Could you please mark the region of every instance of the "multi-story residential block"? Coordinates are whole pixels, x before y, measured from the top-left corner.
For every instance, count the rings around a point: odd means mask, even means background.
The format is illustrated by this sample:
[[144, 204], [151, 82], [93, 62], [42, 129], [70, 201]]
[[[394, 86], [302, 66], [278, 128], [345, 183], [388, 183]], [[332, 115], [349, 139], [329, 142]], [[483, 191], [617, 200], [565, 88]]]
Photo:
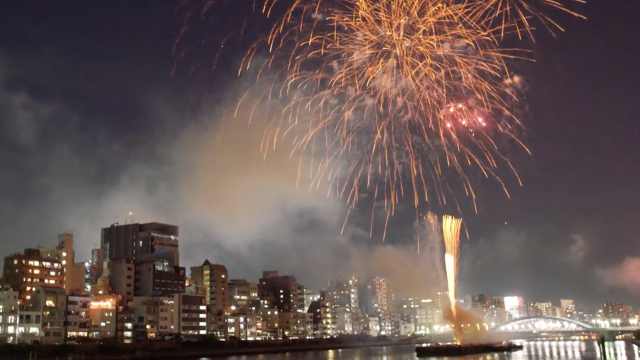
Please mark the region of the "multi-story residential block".
[[136, 223], [123, 225], [115, 224], [101, 230], [101, 247], [104, 257], [109, 260], [126, 259], [132, 259], [136, 260], [141, 259], [149, 255], [156, 255], [161, 254], [169, 260], [171, 266], [179, 266], [179, 254], [178, 243], [179, 231], [177, 226], [173, 225], [157, 223]]
[[19, 294], [9, 286], [4, 285], [0, 287], [0, 342], [5, 343], [15, 343], [17, 331], [19, 310]]
[[258, 288], [256, 284], [243, 279], [231, 279], [228, 283], [228, 298], [227, 303], [232, 311], [241, 311], [247, 308], [251, 304], [259, 299], [258, 294]]
[[204, 297], [196, 295], [178, 294], [157, 299], [158, 309], [158, 333], [161, 337], [169, 335], [171, 336], [180, 335], [184, 338], [201, 336], [207, 334], [207, 308], [205, 304]]
[[117, 333], [117, 319], [118, 295], [112, 294], [101, 294], [92, 296], [89, 306], [90, 330], [90, 337], [97, 339], [116, 339]]
[[20, 306], [17, 341], [27, 343], [56, 344], [64, 343], [65, 337], [66, 302], [67, 298], [62, 287], [54, 288], [38, 287], [35, 292], [31, 293], [31, 297], [24, 303]]
[[125, 297], [127, 301], [133, 296], [166, 296], [185, 292], [186, 270], [179, 266], [178, 227], [173, 225], [157, 223], [151, 223], [141, 224], [137, 223], [123, 225], [116, 224], [102, 229], [101, 238], [101, 255], [111, 263], [112, 271], [110, 277], [116, 292]]
[[[164, 258], [150, 257], [135, 262], [134, 271], [134, 292], [135, 296], [143, 296], [162, 297], [185, 292], [186, 274], [184, 267], [172, 266], [170, 261]], [[127, 279], [122, 281], [128, 286]]]
[[226, 338], [227, 321], [225, 317], [230, 308], [228, 301], [230, 300], [227, 268], [224, 265], [212, 264], [209, 260], [205, 260], [202, 265], [191, 268], [191, 279], [197, 295], [203, 296], [208, 309], [208, 333], [220, 338]]
[[24, 303], [29, 300], [37, 289], [41, 287], [64, 289], [64, 272], [62, 263], [57, 257], [51, 256], [38, 249], [25, 249], [22, 254], [16, 254], [6, 257], [5, 256], [3, 277], [4, 281], [14, 289], [19, 292], [20, 301]]
[[91, 297], [88, 295], [69, 295], [67, 298], [66, 321], [67, 326], [66, 329], [66, 339], [89, 338], [91, 331], [91, 322], [90, 313]]
[[277, 309], [281, 312], [305, 312], [304, 305], [304, 289], [297, 281], [295, 277], [286, 275], [281, 275], [276, 271], [265, 271], [259, 281], [258, 286], [258, 294], [261, 300], [266, 300], [273, 307]]
[[72, 233], [63, 233], [58, 236], [58, 244], [55, 250], [57, 257], [61, 262], [64, 274], [64, 289], [67, 294], [82, 294], [85, 290], [85, 268], [84, 263], [76, 263], [75, 261], [74, 238]]

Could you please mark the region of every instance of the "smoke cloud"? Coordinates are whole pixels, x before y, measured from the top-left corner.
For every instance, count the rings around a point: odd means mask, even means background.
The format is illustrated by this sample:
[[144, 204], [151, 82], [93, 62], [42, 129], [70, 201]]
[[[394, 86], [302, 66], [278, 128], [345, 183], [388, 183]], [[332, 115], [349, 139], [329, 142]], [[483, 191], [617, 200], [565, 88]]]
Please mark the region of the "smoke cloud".
[[335, 279], [346, 278], [354, 273], [364, 276], [387, 276], [402, 295], [427, 294], [441, 286], [432, 260], [416, 254], [414, 245], [384, 245], [370, 239], [368, 229], [358, 227], [358, 218], [340, 234], [345, 212], [341, 202], [309, 187], [297, 180], [297, 160], [291, 159], [285, 143], [266, 158], [259, 150], [264, 121], [255, 121], [250, 127], [247, 112], [234, 115], [236, 101], [221, 102], [193, 114], [178, 111], [166, 94], [148, 94], [135, 111], [138, 117], [153, 117], [152, 127], [115, 123], [55, 99], [34, 97], [26, 90], [11, 89], [9, 82], [17, 75], [6, 65], [0, 69], [0, 121], [3, 167], [0, 181], [3, 189], [18, 189], [4, 192], [0, 212], [7, 221], [2, 231], [3, 238], [18, 240], [3, 242], [0, 249], [5, 254], [20, 251], [26, 246], [52, 246], [59, 231], [75, 232], [78, 259], [87, 259], [91, 249], [98, 246], [100, 229], [113, 223], [157, 221], [179, 224], [181, 232], [181, 261], [186, 266], [199, 265], [205, 258], [227, 265], [232, 277], [244, 277], [255, 280], [263, 270], [277, 270], [297, 276], [304, 285], [320, 289]]
[[610, 267], [597, 269], [596, 272], [601, 281], [606, 285], [611, 287], [624, 289], [635, 295], [640, 295], [640, 257], [627, 257], [621, 262]]

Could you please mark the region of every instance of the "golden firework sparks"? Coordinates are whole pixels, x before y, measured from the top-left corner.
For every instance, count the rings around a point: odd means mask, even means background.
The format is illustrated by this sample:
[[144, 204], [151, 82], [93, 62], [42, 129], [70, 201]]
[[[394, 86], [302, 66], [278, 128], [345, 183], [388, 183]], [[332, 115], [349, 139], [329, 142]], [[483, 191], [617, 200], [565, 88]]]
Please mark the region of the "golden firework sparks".
[[[494, 27], [484, 27], [474, 20], [476, 8], [465, 3], [453, 3], [449, 1], [399, 0], [380, 2], [373, 0], [346, 0], [330, 2], [316, 0], [292, 2], [265, 40], [270, 55], [260, 70], [260, 74], [281, 70], [282, 81], [275, 84], [266, 97], [281, 95], [288, 100], [284, 112], [265, 135], [264, 152], [273, 150], [282, 137], [289, 136], [295, 146], [291, 156], [313, 153], [317, 159], [309, 172], [312, 184], [316, 186], [326, 180], [330, 185], [330, 193], [344, 199], [350, 207], [355, 207], [362, 191], [385, 204], [386, 219], [395, 213], [401, 200], [408, 200], [417, 208], [437, 203], [445, 206], [455, 179], [475, 206], [475, 191], [468, 172], [475, 167], [485, 176], [497, 179], [508, 196], [507, 186], [497, 171], [501, 166], [510, 169], [519, 178], [496, 138], [506, 137], [527, 148], [519, 138], [521, 124], [510, 108], [520, 99], [508, 68], [508, 60], [526, 56], [524, 51], [501, 49]], [[247, 55], [243, 63], [244, 70], [255, 62], [256, 46]], [[269, 15], [278, 1], [265, 2], [264, 12]]]
[[573, 9], [574, 5], [581, 5], [586, 3], [586, 0], [473, 0], [469, 5], [475, 8], [474, 11], [479, 22], [483, 22], [490, 26], [497, 26], [500, 30], [501, 37], [510, 32], [514, 32], [520, 40], [527, 35], [531, 40], [535, 40], [534, 33], [536, 22], [540, 23], [550, 32], [554, 35], [557, 31], [564, 32], [565, 28], [550, 13], [562, 13], [583, 19], [587, 18], [579, 12]]
[[[355, 208], [364, 193], [373, 200], [372, 210], [382, 202], [385, 213], [385, 228], [401, 202], [410, 202], [417, 210], [438, 205], [449, 207], [458, 200], [452, 193], [463, 193], [476, 210], [475, 174], [494, 179], [509, 197], [507, 182], [503, 177], [505, 168], [521, 184], [520, 178], [505, 149], [513, 143], [530, 152], [521, 137], [524, 127], [517, 117], [523, 81], [509, 70], [513, 60], [528, 59], [529, 51], [504, 47], [504, 40], [509, 37], [522, 38], [526, 33], [533, 39], [534, 22], [540, 22], [552, 31], [564, 29], [551, 17], [549, 9], [581, 17], [569, 4], [585, 2], [577, 0], [262, 0], [262, 12], [276, 23], [262, 40], [250, 48], [240, 66], [239, 73], [256, 66], [259, 79], [272, 79], [266, 91], [259, 85], [257, 96], [244, 96], [243, 101], [279, 102], [285, 105], [266, 130], [261, 148], [265, 156], [285, 140], [292, 144], [291, 157], [299, 159], [299, 176], [307, 178], [311, 187], [327, 186], [328, 194], [343, 199], [350, 209]], [[266, 48], [266, 59], [261, 56]]]
[[444, 215], [442, 219], [443, 240], [445, 247], [445, 253], [444, 257], [445, 263], [445, 268], [447, 284], [447, 288], [453, 321], [457, 320], [456, 307], [456, 292], [457, 272], [459, 255], [460, 239], [460, 233], [462, 222], [462, 220], [453, 216], [448, 215]]

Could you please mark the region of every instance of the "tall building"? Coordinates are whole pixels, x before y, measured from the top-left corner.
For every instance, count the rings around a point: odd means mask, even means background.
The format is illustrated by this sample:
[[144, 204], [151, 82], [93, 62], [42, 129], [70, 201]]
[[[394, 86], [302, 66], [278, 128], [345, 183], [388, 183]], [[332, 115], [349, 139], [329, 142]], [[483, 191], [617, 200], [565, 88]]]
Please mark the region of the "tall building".
[[177, 226], [173, 225], [158, 223], [132, 224], [121, 225], [115, 224], [101, 230], [101, 248], [105, 257], [110, 260], [123, 259], [141, 259], [148, 255], [157, 255], [162, 254], [162, 257], [168, 259], [172, 266], [179, 266], [179, 258], [178, 241], [179, 231]]
[[362, 316], [359, 304], [358, 281], [357, 277], [353, 276], [349, 280], [336, 282], [331, 286], [327, 292], [327, 300], [330, 305], [334, 321], [336, 335], [347, 335], [358, 334], [362, 332]]
[[504, 304], [504, 308], [510, 320], [515, 319], [521, 318], [527, 316], [526, 310], [525, 303], [523, 298], [519, 296], [506, 296], [503, 298]]
[[18, 342], [50, 344], [59, 344], [63, 342], [65, 337], [66, 303], [67, 297], [62, 287], [55, 288], [45, 287], [39, 287], [32, 293], [30, 298], [24, 303], [20, 305], [18, 329]]
[[108, 264], [110, 274], [109, 278], [112, 291], [122, 296], [125, 303], [134, 296], [135, 284], [135, 265], [132, 259], [123, 258], [123, 259], [112, 260]]
[[276, 322], [277, 338], [298, 338], [305, 337], [307, 332], [311, 330], [312, 316], [305, 311], [304, 306], [304, 287], [298, 283], [294, 276], [281, 275], [276, 271], [265, 271], [259, 280], [258, 287], [258, 294], [261, 300], [274, 310], [277, 316]]
[[253, 303], [259, 300], [257, 284], [248, 281], [244, 279], [231, 279], [228, 283], [228, 297], [227, 304], [231, 307], [233, 311], [240, 311], [245, 309]]
[[212, 264], [209, 260], [205, 260], [202, 265], [191, 268], [191, 279], [196, 289], [197, 294], [204, 296], [206, 305], [211, 305], [214, 309], [224, 311], [228, 307], [229, 289], [228, 273], [226, 267], [220, 264]]
[[9, 286], [0, 286], [0, 343], [15, 343], [17, 333], [19, 306], [19, 294]]
[[316, 310], [319, 315], [312, 315], [314, 320], [314, 321], [321, 320], [318, 327], [314, 322], [314, 332], [316, 332], [316, 326], [319, 333], [320, 337], [327, 338], [332, 337], [336, 335], [336, 320], [334, 315], [334, 311], [331, 302], [331, 295], [326, 291], [322, 291], [320, 294], [320, 298], [318, 302], [318, 310]]
[[380, 335], [390, 335], [393, 329], [391, 305], [393, 296], [389, 285], [387, 279], [380, 277], [374, 277], [367, 284], [363, 303], [363, 307], [369, 318], [377, 317], [380, 330]]
[[576, 315], [576, 310], [575, 301], [572, 299], [561, 299], [560, 302], [560, 315], [563, 317], [570, 318], [574, 318]]
[[416, 333], [422, 335], [429, 334], [439, 329], [439, 327], [443, 322], [443, 316], [442, 309], [438, 303], [429, 298], [420, 299], [416, 313]]
[[321, 300], [322, 296], [320, 292], [317, 299], [312, 301], [307, 308], [307, 313], [311, 315], [312, 323], [312, 329], [311, 333], [313, 337], [318, 338], [322, 337], [322, 305]]
[[67, 326], [66, 329], [66, 339], [87, 338], [90, 336], [91, 325], [90, 312], [89, 312], [91, 301], [91, 297], [88, 295], [69, 295], [67, 298], [66, 321]]
[[484, 294], [476, 294], [478, 295], [473, 295], [471, 299], [471, 310], [482, 316], [483, 316], [487, 313], [489, 304], [489, 300], [487, 296]]
[[304, 309], [308, 312], [309, 312], [309, 308], [311, 304], [320, 299], [320, 293], [314, 291], [310, 289], [305, 288], [304, 291]]
[[531, 304], [530, 303], [528, 314], [531, 316], [556, 316], [556, 309], [551, 302], [536, 302]]
[[304, 312], [304, 289], [297, 281], [295, 277], [286, 275], [281, 275], [276, 271], [264, 271], [262, 278], [259, 279], [258, 288], [258, 294], [260, 299], [268, 301], [269, 305], [277, 309], [281, 312]]
[[5, 257], [3, 277], [4, 281], [15, 290], [18, 291], [21, 302], [29, 300], [34, 292], [41, 287], [64, 289], [64, 275], [62, 262], [56, 257], [45, 254], [40, 249], [25, 249], [23, 254], [16, 254]]
[[113, 294], [97, 294], [92, 296], [89, 306], [90, 330], [90, 337], [98, 339], [115, 339], [117, 332], [117, 314], [118, 296]]
[[[165, 296], [185, 292], [186, 270], [179, 266], [178, 227], [174, 225], [156, 223], [134, 224], [121, 225], [115, 224], [101, 230], [101, 250], [99, 255], [108, 261], [113, 271], [110, 276], [114, 289], [117, 293], [130, 299], [132, 290], [134, 296]], [[131, 279], [131, 270], [134, 274]]]
[[83, 263], [75, 263], [74, 238], [72, 233], [63, 233], [58, 235], [58, 244], [56, 248], [58, 255], [63, 267], [64, 275], [64, 289], [67, 294], [80, 294], [84, 292], [85, 288], [85, 268]]
[[630, 305], [620, 303], [608, 302], [603, 304], [599, 312], [604, 319], [609, 320], [613, 323], [618, 325], [626, 322], [630, 318], [632, 313], [632, 309]]
[[207, 314], [206, 307], [203, 296], [182, 294], [175, 294], [170, 296], [158, 299], [158, 334], [162, 336], [166, 335], [199, 336], [207, 334]]
[[[425, 335], [436, 333], [442, 333], [447, 329], [442, 315], [442, 310], [439, 303], [429, 298], [403, 298], [393, 304], [395, 308], [394, 312], [397, 316], [398, 325], [397, 326], [397, 332], [400, 336]], [[475, 310], [478, 315], [479, 311]]]
[[[159, 326], [160, 304], [158, 304], [166, 299], [164, 298], [143, 297], [137, 296], [129, 301], [129, 310], [132, 314], [133, 324], [133, 338], [137, 341], [142, 341], [150, 339], [154, 339], [158, 337]], [[165, 325], [169, 328], [165, 331], [177, 332], [176, 327], [175, 322], [177, 318], [176, 313], [169, 319], [165, 319]], [[175, 328], [171, 329], [171, 324], [167, 324], [170, 322], [174, 322], [173, 327]], [[173, 302], [170, 304], [166, 304], [173, 306]]]
[[229, 306], [229, 294], [228, 273], [225, 265], [216, 264], [212, 264], [209, 260], [205, 260], [202, 265], [191, 268], [191, 280], [196, 291], [196, 295], [203, 296], [205, 303], [208, 308], [208, 332], [219, 338], [226, 338], [226, 320], [225, 316]]
[[134, 296], [168, 296], [185, 292], [186, 274], [184, 267], [172, 266], [169, 259], [148, 257], [135, 262], [134, 271]]
[[92, 249], [91, 258], [89, 262], [88, 281], [90, 285], [95, 284], [102, 274], [104, 262], [105, 262], [106, 258], [101, 247], [96, 249]]

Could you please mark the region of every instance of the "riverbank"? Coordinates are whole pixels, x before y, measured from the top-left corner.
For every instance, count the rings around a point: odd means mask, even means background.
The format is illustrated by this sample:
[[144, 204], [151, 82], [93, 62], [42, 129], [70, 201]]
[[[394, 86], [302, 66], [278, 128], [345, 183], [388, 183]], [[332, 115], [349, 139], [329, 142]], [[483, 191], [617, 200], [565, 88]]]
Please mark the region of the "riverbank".
[[408, 338], [398, 339], [349, 337], [321, 340], [309, 340], [262, 342], [254, 342], [234, 341], [224, 342], [212, 341], [190, 342], [157, 341], [134, 345], [116, 344], [44, 345], [6, 345], [0, 346], [0, 358], [17, 360], [32, 359], [44, 360], [65, 358], [78, 359], [115, 360], [169, 359], [193, 359], [203, 357], [217, 357], [237, 355], [271, 354], [275, 353], [317, 351], [371, 347], [413, 345], [424, 342], [425, 338]]

